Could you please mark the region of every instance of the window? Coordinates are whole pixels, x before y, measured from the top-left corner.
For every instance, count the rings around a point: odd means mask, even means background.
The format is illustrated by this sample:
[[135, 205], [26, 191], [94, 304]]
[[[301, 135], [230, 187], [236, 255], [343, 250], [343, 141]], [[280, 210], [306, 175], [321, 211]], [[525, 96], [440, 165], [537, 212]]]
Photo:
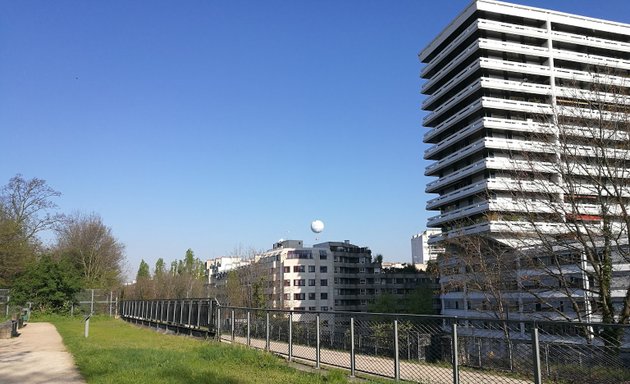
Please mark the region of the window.
[[285, 301], [291, 300], [290, 299], [290, 294], [286, 293], [288, 294], [284, 294], [283, 297]]
[[308, 285], [311, 286], [315, 286], [316, 284], [316, 279], [309, 279]]
[[300, 265], [298, 266], [294, 266], [293, 268], [293, 272], [305, 272], [305, 267], [304, 265]]
[[327, 306], [323, 306], [320, 308], [322, 309], [320, 310], [325, 312], [329, 310]]
[[307, 310], [312, 311], [316, 311], [316, 307], [312, 306], [307, 308], [309, 309]]
[[284, 280], [283, 285], [283, 286], [287, 287], [290, 286], [290, 280]]
[[328, 298], [328, 293], [325, 292], [320, 294], [320, 299], [325, 300], [329, 299]]
[[327, 266], [320, 266], [320, 273], [327, 273]]
[[329, 285], [327, 283], [327, 279], [321, 279], [320, 284], [321, 286], [325, 286]]
[[294, 307], [293, 310], [296, 311], [303, 311], [306, 309], [303, 307]]
[[322, 260], [326, 260], [327, 258], [327, 252], [324, 250], [320, 250], [319, 253], [319, 258]]
[[284, 268], [283, 266], [283, 271], [284, 273], [288, 273], [290, 272], [290, 268], [289, 266], [285, 266]]
[[305, 293], [295, 293], [293, 297], [294, 300], [305, 300]]
[[310, 250], [292, 250], [287, 252], [287, 259], [313, 259], [313, 256]]
[[364, 279], [360, 279], [360, 284], [366, 284], [366, 280]]
[[308, 300], [316, 300], [316, 293], [309, 293], [308, 296]]
[[310, 273], [314, 273], [316, 271], [316, 267], [313, 265], [309, 265], [308, 268], [308, 272]]
[[305, 279], [297, 279], [293, 280], [293, 285], [296, 286], [305, 286]]

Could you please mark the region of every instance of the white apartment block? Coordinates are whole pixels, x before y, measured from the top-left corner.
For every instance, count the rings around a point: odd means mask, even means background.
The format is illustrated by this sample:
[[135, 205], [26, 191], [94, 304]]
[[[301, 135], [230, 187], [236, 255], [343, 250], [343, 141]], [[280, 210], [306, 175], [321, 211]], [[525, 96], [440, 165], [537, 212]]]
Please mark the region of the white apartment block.
[[411, 240], [412, 256], [412, 263], [415, 265], [426, 265], [428, 261], [436, 259], [439, 254], [443, 252], [443, 249], [435, 244], [429, 244], [429, 238], [432, 236], [436, 236], [442, 234], [440, 229], [431, 228], [412, 236]]
[[[424, 175], [436, 177], [426, 187], [426, 192], [438, 195], [427, 202], [427, 209], [435, 212], [426, 225], [442, 229], [439, 234], [431, 236], [429, 243], [438, 243], [442, 240], [472, 234], [486, 234], [509, 246], [514, 233], [560, 233], [566, 221], [577, 221], [597, 227], [603, 214], [595, 202], [601, 195], [588, 181], [589, 164], [602, 153], [588, 143], [595, 135], [584, 126], [577, 126], [561, 137], [553, 125], [558, 116], [589, 116], [593, 119], [615, 119], [608, 111], [616, 103], [628, 104], [628, 99], [602, 91], [593, 91], [595, 83], [602, 81], [623, 88], [630, 84], [630, 25], [626, 24], [491, 0], [476, 0], [465, 9], [418, 55], [424, 65], [420, 76], [425, 80], [421, 90], [426, 97], [421, 107], [428, 112], [422, 124], [429, 129], [423, 141], [431, 145], [424, 151], [424, 158], [432, 161]], [[550, 187], [563, 182], [554, 171], [554, 162], [558, 162], [558, 146], [548, 145], [552, 135], [560, 146], [571, 147], [583, 162], [575, 166], [584, 172], [584, 182], [571, 197]], [[473, 316], [474, 299], [464, 291], [442, 294], [444, 315]], [[540, 311], [535, 302], [528, 302], [515, 292], [510, 298], [514, 315]], [[607, 137], [610, 148], [603, 149], [630, 158], [623, 146], [629, 135], [616, 133]], [[568, 212], [561, 217], [549, 209], [549, 202], [540, 203], [550, 195]], [[579, 105], [578, 99], [601, 102], [603, 112], [596, 113]], [[585, 294], [589, 280], [577, 275], [580, 286], [575, 290]], [[540, 218], [536, 223], [521, 219], [523, 212]], [[627, 277], [630, 266], [620, 266], [615, 270]], [[630, 178], [630, 174], [622, 169], [617, 172], [618, 177]], [[621, 296], [626, 288], [622, 284], [616, 292]]]
[[206, 269], [208, 277], [208, 283], [211, 284], [219, 278], [228, 272], [236, 269], [243, 266], [249, 265], [251, 261], [242, 258], [237, 256], [225, 256], [209, 260], [206, 261]]

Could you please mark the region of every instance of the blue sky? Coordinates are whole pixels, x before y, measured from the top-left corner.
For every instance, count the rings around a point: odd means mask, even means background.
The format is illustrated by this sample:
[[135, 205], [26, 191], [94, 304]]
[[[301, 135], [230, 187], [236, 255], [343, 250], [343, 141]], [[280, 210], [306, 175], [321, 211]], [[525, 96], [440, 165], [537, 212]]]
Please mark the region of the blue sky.
[[[420, 102], [420, 65], [416, 54], [470, 2], [461, 0], [333, 1], [12, 1], [0, 0], [0, 185], [17, 173], [44, 179], [63, 194], [57, 201], [62, 212], [98, 213], [125, 246], [130, 271], [133, 276], [142, 257], [152, 266], [160, 256], [168, 261], [183, 257], [189, 247], [203, 260], [228, 254], [237, 247], [267, 249], [280, 238], [304, 239], [305, 243], [347, 239], [384, 255], [385, 260], [410, 261], [410, 237], [425, 228], [427, 219], [424, 168]], [[522, 1], [518, 3], [630, 23], [630, 4], [626, 1]], [[318, 238], [308, 229], [312, 219], [323, 219], [327, 228]]]

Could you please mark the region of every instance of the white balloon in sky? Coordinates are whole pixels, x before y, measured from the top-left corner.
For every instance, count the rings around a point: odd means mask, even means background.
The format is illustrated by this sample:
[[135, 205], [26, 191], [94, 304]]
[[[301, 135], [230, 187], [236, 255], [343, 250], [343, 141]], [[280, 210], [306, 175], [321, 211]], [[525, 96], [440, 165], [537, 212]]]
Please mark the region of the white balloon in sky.
[[311, 223], [311, 230], [315, 233], [321, 233], [324, 229], [324, 223], [320, 220], [316, 220]]

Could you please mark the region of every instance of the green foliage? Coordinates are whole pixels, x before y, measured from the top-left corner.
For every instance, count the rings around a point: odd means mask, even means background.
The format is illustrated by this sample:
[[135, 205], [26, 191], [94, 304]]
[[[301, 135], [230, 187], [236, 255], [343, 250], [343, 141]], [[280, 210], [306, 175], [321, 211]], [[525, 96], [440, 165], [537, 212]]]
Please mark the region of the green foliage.
[[298, 384], [321, 383], [348, 383], [344, 375], [334, 372], [327, 376], [323, 373], [306, 373], [290, 368], [285, 361], [270, 354], [241, 347], [170, 335], [163, 335], [147, 329], [137, 328], [119, 320], [95, 317], [90, 325], [90, 338], [83, 338], [83, 324], [79, 319], [52, 319], [63, 338], [64, 342], [72, 354], [81, 373], [88, 383], [132, 383], [136, 384], [175, 383], [189, 384], [202, 383], [294, 383]]
[[154, 275], [156, 277], [162, 277], [165, 273], [165, 264], [163, 258], [159, 258], [156, 262], [155, 266]]
[[147, 278], [147, 279], [151, 277], [150, 274], [149, 265], [142, 259], [136, 276], [137, 280], [139, 280], [143, 278]]
[[434, 291], [428, 286], [420, 286], [414, 290], [411, 294], [399, 297], [388, 293], [381, 294], [376, 298], [375, 302], [369, 305], [368, 310], [369, 312], [380, 313], [397, 313], [420, 314], [435, 314], [433, 303]]
[[82, 285], [79, 273], [67, 259], [54, 260], [50, 255], [44, 255], [37, 261], [30, 264], [24, 273], [15, 280], [11, 292], [11, 302], [18, 305], [24, 305], [28, 302], [33, 303], [33, 309], [44, 312], [66, 312], [70, 307], [74, 299], [75, 294], [80, 291]]
[[2, 212], [0, 212], [0, 288], [7, 287], [11, 287], [15, 278], [24, 271], [28, 263], [34, 260], [35, 254], [34, 246], [27, 240], [22, 227], [15, 221], [2, 216]]

